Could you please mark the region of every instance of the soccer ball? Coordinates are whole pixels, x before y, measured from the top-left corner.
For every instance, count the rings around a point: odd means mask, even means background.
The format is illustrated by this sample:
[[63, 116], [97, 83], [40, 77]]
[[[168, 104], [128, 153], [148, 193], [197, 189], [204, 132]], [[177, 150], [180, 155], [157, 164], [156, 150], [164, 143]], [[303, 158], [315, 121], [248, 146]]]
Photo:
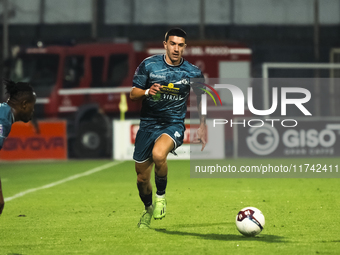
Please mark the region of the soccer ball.
[[264, 216], [260, 210], [254, 207], [246, 207], [239, 211], [239, 212], [236, 217], [236, 226], [239, 232], [244, 235], [247, 236], [255, 236], [259, 234], [262, 231], [265, 224], [265, 220]]

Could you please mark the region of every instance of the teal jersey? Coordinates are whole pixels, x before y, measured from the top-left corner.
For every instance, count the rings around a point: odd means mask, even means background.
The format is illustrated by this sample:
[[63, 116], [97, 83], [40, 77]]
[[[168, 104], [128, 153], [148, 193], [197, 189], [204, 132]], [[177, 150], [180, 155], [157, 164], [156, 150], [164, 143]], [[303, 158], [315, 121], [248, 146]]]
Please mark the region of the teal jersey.
[[183, 122], [187, 111], [187, 101], [190, 91], [190, 78], [203, 78], [203, 75], [200, 69], [187, 61], [182, 59], [180, 64], [175, 66], [167, 64], [165, 60], [165, 55], [155, 55], [145, 59], [141, 64], [140, 64], [135, 73], [133, 81], [133, 87], [139, 88], [145, 90], [151, 87], [155, 83], [162, 85], [161, 91], [156, 95], [147, 97], [142, 101], [141, 118], [141, 122], [148, 121], [149, 123], [170, 122]]
[[11, 127], [14, 121], [14, 117], [12, 113], [11, 108], [7, 103], [0, 103], [0, 150], [2, 149], [5, 139], [9, 134], [11, 130]]

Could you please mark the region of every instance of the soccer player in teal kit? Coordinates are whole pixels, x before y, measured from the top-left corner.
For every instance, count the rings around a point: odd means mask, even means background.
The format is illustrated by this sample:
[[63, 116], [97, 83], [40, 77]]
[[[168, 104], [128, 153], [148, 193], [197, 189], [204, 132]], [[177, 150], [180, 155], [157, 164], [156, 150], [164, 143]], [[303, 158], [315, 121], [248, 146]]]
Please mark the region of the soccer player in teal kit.
[[[29, 122], [33, 115], [34, 109], [34, 105], [36, 101], [36, 96], [31, 86], [27, 83], [20, 82], [16, 83], [8, 80], [4, 80], [3, 82], [6, 89], [6, 93], [10, 96], [6, 103], [0, 103], [0, 150], [2, 149], [5, 138], [10, 134], [12, 124], [17, 121]], [[0, 214], [2, 213], [4, 206], [4, 202], [1, 185], [1, 179], [0, 182]]]
[[[168, 167], [166, 159], [169, 152], [175, 153], [175, 151], [183, 142], [183, 137], [185, 129], [184, 121], [187, 108], [187, 101], [190, 91], [190, 78], [204, 78], [201, 70], [188, 62], [181, 57], [186, 46], [186, 33], [181, 29], [175, 28], [168, 31], [165, 36], [164, 47], [166, 52], [165, 55], [155, 55], [145, 59], [139, 66], [136, 71], [133, 81], [133, 87], [130, 94], [131, 100], [142, 100], [140, 128], [136, 136], [135, 149], [133, 157], [135, 161], [135, 167], [137, 175], [137, 185], [139, 192], [139, 196], [144, 204], [145, 208], [138, 224], [138, 228], [149, 228], [152, 216], [156, 219], [162, 219], [166, 214], [166, 203], [165, 193], [167, 182]], [[200, 116], [200, 127], [198, 133], [203, 150], [206, 142], [204, 138], [206, 133], [205, 118]], [[153, 165], [155, 165], [155, 182], [157, 190], [156, 194], [155, 205], [152, 204], [152, 186], [150, 181]], [[198, 97], [198, 102], [200, 102], [201, 90], [194, 90]]]

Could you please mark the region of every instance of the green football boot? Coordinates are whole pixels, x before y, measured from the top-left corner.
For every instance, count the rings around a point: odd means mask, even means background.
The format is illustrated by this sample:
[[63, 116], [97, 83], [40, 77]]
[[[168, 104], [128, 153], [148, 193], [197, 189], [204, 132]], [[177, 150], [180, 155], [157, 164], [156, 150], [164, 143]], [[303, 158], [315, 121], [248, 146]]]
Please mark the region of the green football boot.
[[156, 196], [154, 207], [153, 214], [154, 219], [161, 219], [165, 217], [166, 213], [166, 206], [167, 204], [165, 196], [161, 197], [158, 197]]
[[151, 220], [152, 218], [153, 213], [152, 206], [148, 209], [145, 209], [142, 214], [142, 215], [138, 224], [137, 223], [138, 228], [145, 229], [149, 229]]

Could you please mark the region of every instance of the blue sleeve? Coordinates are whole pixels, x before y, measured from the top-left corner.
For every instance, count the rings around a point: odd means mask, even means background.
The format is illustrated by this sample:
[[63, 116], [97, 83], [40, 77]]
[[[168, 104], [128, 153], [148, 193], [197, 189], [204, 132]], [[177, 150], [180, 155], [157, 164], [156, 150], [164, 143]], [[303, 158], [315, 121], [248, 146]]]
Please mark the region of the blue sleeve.
[[195, 80], [195, 84], [192, 87], [195, 94], [200, 97], [201, 95], [205, 93], [205, 91], [201, 89], [206, 89], [206, 86], [204, 86], [205, 81], [203, 73], [200, 71]]
[[145, 65], [145, 61], [143, 61], [138, 67], [135, 72], [133, 80], [133, 87], [136, 87], [142, 89], [146, 89], [148, 78], [148, 72]]
[[6, 121], [2, 120], [2, 122], [0, 119], [0, 123], [4, 123], [2, 124], [0, 124], [0, 150], [3, 146], [3, 144], [5, 140], [9, 134], [11, 130], [11, 124]]
[[202, 78], [203, 79], [202, 83], [203, 81], [204, 83], [204, 76], [201, 70], [199, 70], [200, 72], [199, 76], [196, 78]]

